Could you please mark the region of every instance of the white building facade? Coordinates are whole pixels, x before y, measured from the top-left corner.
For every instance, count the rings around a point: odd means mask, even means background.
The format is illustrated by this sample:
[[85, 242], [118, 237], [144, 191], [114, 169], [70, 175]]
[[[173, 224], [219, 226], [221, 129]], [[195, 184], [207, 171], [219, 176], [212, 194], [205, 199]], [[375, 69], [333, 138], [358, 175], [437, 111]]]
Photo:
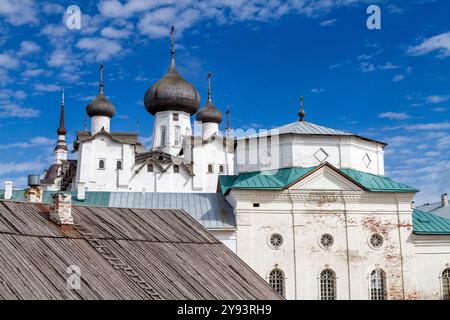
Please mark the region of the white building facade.
[[[42, 181], [46, 189], [73, 191], [80, 202], [96, 192], [119, 193], [128, 201], [106, 203], [112, 206], [145, 207], [159, 206], [165, 193], [174, 208], [185, 208], [187, 212], [196, 205], [182, 194], [195, 194], [196, 202], [212, 194], [227, 201], [215, 208], [215, 199], [207, 202], [196, 218], [284, 296], [288, 299], [450, 299], [450, 220], [415, 210], [411, 203], [418, 190], [384, 177], [384, 143], [349, 133], [306, 122], [302, 102], [298, 121], [263, 132], [255, 132], [234, 138], [227, 120], [227, 135], [222, 135], [219, 128], [223, 115], [212, 102], [211, 74], [208, 75], [208, 95], [206, 103], [199, 112], [200, 94], [176, 71], [172, 37], [171, 63], [166, 75], [145, 92], [144, 104], [148, 112], [155, 117], [151, 150], [145, 150], [135, 133], [113, 132], [115, 107], [104, 95], [102, 65], [99, 95], [85, 108], [91, 120], [91, 130], [78, 132], [74, 146], [76, 161], [66, 160], [64, 120], [60, 126], [54, 164]], [[158, 195], [160, 202], [143, 201], [141, 195]], [[191, 119], [195, 114], [196, 120], [193, 124]]]

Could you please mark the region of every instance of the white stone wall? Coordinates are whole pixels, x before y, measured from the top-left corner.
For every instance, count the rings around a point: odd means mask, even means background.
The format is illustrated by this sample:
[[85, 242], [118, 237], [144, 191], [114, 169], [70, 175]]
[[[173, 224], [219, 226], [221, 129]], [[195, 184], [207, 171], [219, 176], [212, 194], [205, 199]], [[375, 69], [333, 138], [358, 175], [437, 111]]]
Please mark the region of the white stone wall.
[[[319, 275], [322, 270], [330, 267], [337, 275], [337, 299], [370, 299], [369, 275], [375, 268], [381, 268], [386, 274], [388, 299], [440, 299], [439, 274], [450, 261], [450, 237], [439, 240], [434, 236], [427, 242], [419, 243], [413, 233], [411, 200], [415, 194], [395, 193], [372, 193], [361, 190], [325, 167], [322, 173], [318, 172], [295, 185], [289, 190], [271, 191], [232, 190], [227, 199], [235, 209], [237, 224], [237, 254], [259, 274], [267, 280], [271, 269], [278, 268], [285, 273], [286, 298], [291, 299], [320, 299]], [[284, 244], [278, 249], [273, 249], [269, 244], [270, 236], [275, 233], [282, 235]], [[323, 234], [331, 234], [335, 243], [329, 248], [324, 248], [320, 243], [320, 239]], [[372, 248], [369, 240], [372, 234], [382, 235], [383, 243], [380, 248]]]
[[[288, 167], [310, 167], [319, 165], [323, 162], [328, 162], [338, 168], [351, 168], [379, 175], [384, 175], [384, 162], [383, 149], [380, 143], [365, 140], [361, 138], [349, 136], [333, 136], [311, 135], [286, 134], [278, 136], [272, 136], [270, 140], [265, 140], [249, 139], [244, 144], [243, 140], [238, 140], [236, 151], [236, 166], [237, 172], [245, 172], [274, 169]], [[270, 157], [270, 162], [261, 157]]]

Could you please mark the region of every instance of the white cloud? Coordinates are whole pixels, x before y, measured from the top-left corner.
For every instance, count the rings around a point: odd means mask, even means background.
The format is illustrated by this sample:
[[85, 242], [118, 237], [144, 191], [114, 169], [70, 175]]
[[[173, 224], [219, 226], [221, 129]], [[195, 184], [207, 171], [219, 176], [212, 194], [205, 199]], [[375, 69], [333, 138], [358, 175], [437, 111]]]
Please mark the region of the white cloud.
[[4, 18], [6, 22], [10, 23], [11, 25], [18, 26], [30, 23], [30, 24], [34, 24], [38, 22], [37, 15], [38, 11], [33, 0], [2, 0], [0, 3], [0, 17]]
[[37, 52], [41, 50], [40, 46], [35, 43], [36, 42], [30, 41], [22, 41], [20, 45], [20, 49], [18, 53], [18, 55], [22, 56]]
[[45, 14], [49, 15], [58, 14], [62, 14], [64, 11], [65, 13], [65, 9], [62, 5], [55, 3], [51, 3], [47, 2], [42, 5], [42, 10]]
[[123, 38], [130, 36], [131, 32], [131, 30], [125, 29], [117, 29], [113, 27], [109, 26], [110, 27], [103, 28], [101, 31], [101, 35], [106, 38], [118, 39]]
[[20, 90], [14, 91], [16, 90], [6, 89], [0, 89], [0, 100], [10, 100], [8, 99], [14, 98], [18, 100], [22, 100], [26, 98], [27, 96], [27, 95], [24, 91]]
[[404, 120], [412, 117], [406, 113], [402, 112], [383, 112], [378, 115], [379, 118], [386, 118], [392, 120]]
[[406, 126], [406, 129], [411, 130], [437, 130], [450, 129], [450, 122], [445, 121], [445, 122], [430, 123], [422, 124], [417, 124]]
[[6, 104], [0, 105], [0, 118], [11, 118], [9, 117], [18, 118], [32, 118], [39, 117], [40, 113], [41, 113], [40, 110], [34, 109], [35, 108], [23, 107], [14, 103], [8, 103]]
[[437, 57], [442, 58], [450, 56], [450, 32], [446, 32], [432, 37], [427, 39], [424, 39], [421, 44], [409, 48], [406, 52], [412, 55], [425, 55], [432, 52], [436, 51], [438, 52]]
[[52, 145], [56, 142], [53, 140], [45, 137], [39, 136], [33, 138], [29, 141], [19, 142], [2, 145], [0, 145], [0, 150], [6, 150], [14, 148], [18, 148], [22, 149]]
[[361, 62], [363, 63], [360, 63], [359, 70], [365, 73], [371, 72], [375, 71], [375, 68], [374, 64], [365, 62]]
[[312, 93], [320, 93], [324, 92], [325, 89], [323, 88], [314, 88], [310, 90]]
[[386, 8], [388, 9], [388, 13], [393, 14], [402, 14], [407, 10], [399, 7], [394, 4], [388, 4]]
[[402, 74], [399, 74], [395, 75], [392, 79], [393, 82], [398, 82], [404, 80], [405, 76]]
[[21, 73], [22, 77], [26, 78], [30, 78], [34, 77], [39, 76], [45, 73], [45, 70], [43, 69], [28, 69]]
[[327, 19], [329, 20], [325, 20], [320, 23], [320, 26], [330, 26], [334, 25], [337, 21], [337, 19]]
[[431, 95], [424, 98], [427, 103], [435, 104], [437, 103], [441, 103], [446, 101], [450, 99], [450, 95]]
[[386, 64], [378, 66], [379, 69], [383, 70], [387, 70], [396, 69], [400, 68], [400, 66], [392, 64], [391, 62], [387, 62]]
[[58, 85], [52, 84], [44, 84], [38, 83], [40, 84], [35, 84], [34, 88], [36, 91], [49, 92], [53, 92], [62, 90], [62, 87]]
[[79, 48], [88, 51], [86, 58], [89, 59], [93, 59], [98, 62], [109, 61], [114, 55], [119, 55], [122, 50], [122, 48], [119, 42], [113, 40], [102, 38], [83, 38], [75, 45]]
[[435, 112], [445, 112], [448, 110], [445, 108], [441, 107], [437, 107], [432, 110]]
[[8, 53], [1, 53], [0, 56], [0, 67], [7, 69], [14, 69], [19, 65], [19, 61], [14, 57]]
[[23, 172], [31, 173], [32, 172], [38, 172], [42, 170], [45, 166], [44, 162], [38, 161], [34, 161], [16, 162], [12, 162], [0, 163], [0, 176], [4, 176], [6, 174], [16, 173]]

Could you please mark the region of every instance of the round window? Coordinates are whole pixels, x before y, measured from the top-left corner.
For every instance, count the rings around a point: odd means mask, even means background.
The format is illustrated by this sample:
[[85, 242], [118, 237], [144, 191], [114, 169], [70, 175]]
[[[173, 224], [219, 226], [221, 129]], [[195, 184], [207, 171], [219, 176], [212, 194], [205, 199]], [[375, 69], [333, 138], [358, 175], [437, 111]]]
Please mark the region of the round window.
[[381, 235], [377, 234], [372, 234], [369, 240], [369, 242], [371, 247], [376, 248], [380, 248], [382, 246], [383, 242], [383, 237]]
[[329, 248], [334, 244], [334, 240], [332, 236], [329, 234], [323, 234], [320, 239], [320, 243], [323, 248]]
[[282, 246], [283, 241], [283, 237], [279, 234], [272, 234], [270, 237], [269, 242], [271, 247], [275, 249], [277, 249]]

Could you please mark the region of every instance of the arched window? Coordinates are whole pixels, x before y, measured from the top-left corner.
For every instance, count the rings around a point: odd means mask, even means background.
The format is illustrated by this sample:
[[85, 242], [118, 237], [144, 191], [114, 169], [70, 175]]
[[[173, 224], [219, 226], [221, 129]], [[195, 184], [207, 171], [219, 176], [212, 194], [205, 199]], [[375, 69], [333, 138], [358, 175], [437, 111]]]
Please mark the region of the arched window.
[[153, 170], [153, 164], [149, 163], [148, 165], [147, 163], [147, 172], [153, 172], [154, 168]]
[[284, 297], [285, 295], [285, 285], [284, 276], [283, 272], [279, 269], [274, 269], [270, 272], [269, 277], [269, 285], [282, 296]]
[[321, 272], [320, 277], [320, 296], [321, 300], [336, 300], [336, 276], [333, 270], [329, 269], [326, 269]]
[[98, 168], [101, 169], [105, 169], [105, 160], [101, 159], [100, 159], [98, 164]]
[[174, 165], [173, 168], [173, 172], [175, 173], [179, 173], [179, 165]]
[[441, 277], [442, 286], [443, 296], [443, 300], [450, 300], [450, 268], [447, 268], [442, 272]]
[[174, 141], [174, 142], [177, 147], [180, 143], [181, 141], [181, 128], [179, 126], [175, 126], [174, 133], [175, 136]]
[[122, 161], [118, 160], [116, 163], [116, 169], [121, 170], [122, 168]]
[[208, 164], [208, 171], [206, 172], [210, 173], [213, 173], [213, 165], [212, 164]]
[[160, 146], [163, 147], [166, 145], [166, 129], [165, 127], [161, 127], [160, 132]]
[[386, 276], [385, 272], [381, 269], [376, 269], [371, 272], [370, 277], [370, 299], [373, 300], [386, 300], [387, 298], [386, 277]]
[[219, 168], [219, 173], [224, 173], [224, 165], [220, 165]]

